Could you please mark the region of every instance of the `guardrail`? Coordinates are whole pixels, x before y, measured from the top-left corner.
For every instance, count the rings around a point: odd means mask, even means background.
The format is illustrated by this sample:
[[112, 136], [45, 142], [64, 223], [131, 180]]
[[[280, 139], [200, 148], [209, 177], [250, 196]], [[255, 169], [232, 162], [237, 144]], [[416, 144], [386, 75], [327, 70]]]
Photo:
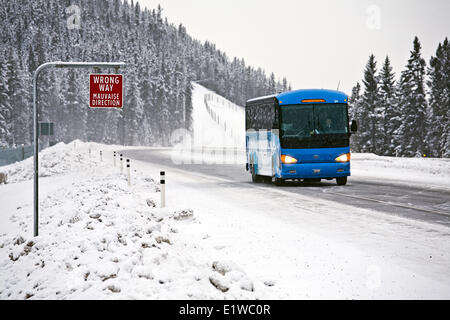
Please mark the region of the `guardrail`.
[[[216, 122], [219, 127], [224, 130], [224, 132], [227, 137], [234, 138], [239, 137], [241, 133], [239, 133], [240, 129], [236, 127], [236, 123], [238, 123], [241, 119], [244, 120], [244, 115], [245, 109], [223, 98], [212, 94], [208, 93], [204, 95], [204, 102], [206, 110], [213, 121]], [[244, 127], [241, 128], [244, 130]]]

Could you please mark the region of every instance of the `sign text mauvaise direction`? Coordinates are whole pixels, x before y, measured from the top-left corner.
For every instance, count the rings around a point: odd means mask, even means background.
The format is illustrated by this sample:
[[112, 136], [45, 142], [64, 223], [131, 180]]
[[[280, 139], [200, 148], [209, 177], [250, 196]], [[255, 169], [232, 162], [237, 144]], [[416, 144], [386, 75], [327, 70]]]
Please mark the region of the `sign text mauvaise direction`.
[[90, 74], [90, 97], [89, 106], [92, 108], [123, 108], [123, 76], [119, 74]]

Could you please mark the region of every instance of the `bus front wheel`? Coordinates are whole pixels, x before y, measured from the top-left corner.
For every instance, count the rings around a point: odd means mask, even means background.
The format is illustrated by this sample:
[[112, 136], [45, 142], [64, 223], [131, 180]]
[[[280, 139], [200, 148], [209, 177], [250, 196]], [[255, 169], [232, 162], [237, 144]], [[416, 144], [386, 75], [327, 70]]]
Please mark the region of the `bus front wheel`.
[[347, 181], [347, 177], [340, 177], [336, 178], [336, 181], [338, 186], [342, 186], [346, 185]]

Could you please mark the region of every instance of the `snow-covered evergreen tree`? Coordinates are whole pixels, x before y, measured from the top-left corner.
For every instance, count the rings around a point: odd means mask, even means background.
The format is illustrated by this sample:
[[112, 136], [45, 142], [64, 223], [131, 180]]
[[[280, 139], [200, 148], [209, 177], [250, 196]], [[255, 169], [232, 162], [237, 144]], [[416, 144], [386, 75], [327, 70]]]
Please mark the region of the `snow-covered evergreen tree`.
[[[138, 86], [134, 85], [127, 90], [126, 95], [126, 100], [127, 108], [124, 108], [125, 126], [126, 133], [125, 138], [126, 136], [125, 145], [135, 145], [138, 143], [139, 131], [143, 129], [141, 127], [143, 120], [143, 103], [141, 97], [140, 91]], [[130, 72], [129, 81], [132, 83], [138, 83], [137, 76], [137, 71], [133, 70]]]
[[424, 88], [426, 65], [425, 61], [421, 56], [421, 44], [416, 36], [413, 43], [413, 48], [405, 70], [402, 72], [399, 84], [399, 93], [400, 97], [399, 104], [399, 109], [401, 116], [401, 121], [400, 126], [395, 133], [400, 137], [399, 144], [395, 147], [401, 155], [410, 157], [415, 156], [421, 156], [428, 151], [425, 144], [426, 134], [425, 128], [426, 124], [426, 119], [427, 103], [425, 95], [425, 86]]
[[277, 85], [275, 80], [275, 76], [274, 73], [271, 73], [270, 78], [269, 76], [268, 87], [269, 92], [273, 94], [277, 93]]
[[[0, 76], [2, 80], [0, 87], [0, 148], [5, 148], [9, 145], [8, 140], [11, 135], [11, 115], [12, 111], [8, 95], [8, 87], [6, 82], [8, 69], [7, 66], [6, 61], [0, 61]], [[5, 53], [3, 52], [2, 56], [5, 56]]]
[[429, 88], [429, 92], [430, 120], [427, 129], [428, 134], [427, 139], [428, 147], [431, 155], [436, 157], [449, 156], [449, 141], [450, 119], [448, 113], [450, 109], [450, 45], [447, 38], [441, 43], [439, 43], [435, 57], [431, 57], [430, 62], [430, 66], [428, 70], [429, 78], [428, 84]]
[[[361, 119], [360, 113], [362, 110], [361, 86], [358, 81], [355, 87], [353, 87], [351, 95], [349, 99], [349, 116], [351, 120], [356, 120], [359, 126], [360, 124], [360, 117]], [[361, 146], [360, 135], [357, 133], [352, 135], [351, 144], [351, 148], [352, 152], [361, 152]]]
[[362, 96], [362, 101], [359, 112], [360, 132], [359, 131], [360, 147], [362, 152], [367, 152], [378, 153], [378, 144], [377, 146], [379, 132], [377, 129], [377, 123], [379, 119], [378, 111], [379, 97], [379, 93], [376, 61], [375, 60], [375, 55], [371, 54], [364, 70], [364, 77], [362, 81], [364, 85], [364, 92]]
[[380, 72], [379, 110], [378, 115], [379, 115], [377, 129], [379, 138], [378, 143], [380, 154], [390, 156], [395, 155], [395, 147], [397, 143], [397, 140], [394, 134], [395, 130], [400, 126], [400, 116], [398, 109], [395, 80], [395, 75], [388, 56], [386, 56], [383, 66]]
[[[426, 64], [420, 53], [421, 47], [419, 40], [416, 36], [411, 54], [405, 69], [401, 74], [400, 80], [396, 83], [390, 60], [386, 57], [379, 76], [376, 76], [376, 65], [374, 58], [370, 58], [365, 70], [363, 82], [365, 86], [364, 95], [359, 95], [360, 87], [359, 83], [354, 87], [349, 103], [351, 116], [359, 122], [359, 131], [352, 139], [352, 150], [363, 152], [372, 152], [373, 146], [377, 146], [377, 153], [382, 155], [421, 156], [450, 157], [450, 45], [447, 38], [438, 46], [435, 57], [431, 57], [428, 78], [429, 108], [426, 100], [425, 81], [425, 72]], [[371, 118], [372, 106], [375, 105], [375, 117]], [[371, 144], [375, 135], [375, 145]], [[378, 94], [374, 93], [377, 86]], [[374, 104], [370, 101], [379, 101]], [[375, 121], [375, 130], [372, 129]], [[368, 132], [369, 127], [373, 132]]]

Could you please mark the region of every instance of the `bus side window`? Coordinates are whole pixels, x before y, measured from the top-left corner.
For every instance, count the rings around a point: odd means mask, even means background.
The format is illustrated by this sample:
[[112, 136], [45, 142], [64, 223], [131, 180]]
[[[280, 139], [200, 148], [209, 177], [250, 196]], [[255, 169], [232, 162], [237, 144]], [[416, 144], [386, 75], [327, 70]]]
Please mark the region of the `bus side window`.
[[268, 116], [267, 111], [267, 106], [266, 104], [262, 104], [260, 107], [260, 111], [261, 121], [259, 130], [260, 129], [267, 129], [267, 120]]
[[267, 104], [262, 105], [262, 111], [261, 113], [263, 117], [262, 129], [269, 130], [271, 130], [272, 129], [274, 114], [272, 106], [270, 103], [265, 103]]
[[246, 128], [247, 130], [252, 129], [256, 129], [256, 121], [255, 117], [256, 113], [255, 111], [256, 105], [246, 106]]
[[265, 118], [264, 109], [264, 105], [260, 104], [256, 106], [255, 111], [255, 120], [256, 118], [255, 125], [255, 129], [259, 130], [264, 129], [264, 122]]
[[271, 107], [272, 107], [274, 115], [273, 118], [272, 129], [279, 129], [279, 115], [277, 105], [275, 102]]
[[279, 129], [278, 113], [276, 109], [276, 105], [272, 103], [266, 103], [264, 104], [260, 104], [248, 106], [246, 108], [246, 129], [263, 130]]
[[266, 103], [264, 106], [264, 115], [265, 113], [264, 129], [270, 129], [272, 124], [272, 111], [269, 104]]
[[246, 114], [246, 130], [248, 130], [252, 128], [252, 118], [251, 106], [246, 106], [245, 112]]

